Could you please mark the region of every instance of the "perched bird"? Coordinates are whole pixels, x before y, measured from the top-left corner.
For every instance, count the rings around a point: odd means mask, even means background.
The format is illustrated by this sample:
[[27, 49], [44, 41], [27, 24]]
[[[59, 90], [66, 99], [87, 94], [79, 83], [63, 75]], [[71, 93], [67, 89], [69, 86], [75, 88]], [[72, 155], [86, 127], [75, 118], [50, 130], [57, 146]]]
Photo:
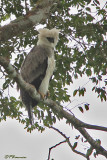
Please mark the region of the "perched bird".
[[[43, 98], [47, 95], [48, 91], [49, 83], [52, 76], [55, 68], [54, 49], [57, 44], [59, 36], [59, 30], [54, 28], [50, 30], [45, 28], [43, 29], [39, 29], [38, 32], [39, 32], [37, 46], [34, 46], [32, 50], [30, 52], [26, 57], [22, 65], [20, 73], [23, 79], [28, 83], [33, 85], [41, 96]], [[27, 109], [30, 123], [32, 126], [32, 108], [36, 106], [38, 103], [38, 101], [34, 100], [27, 92], [20, 88], [20, 94], [22, 101], [26, 108]]]

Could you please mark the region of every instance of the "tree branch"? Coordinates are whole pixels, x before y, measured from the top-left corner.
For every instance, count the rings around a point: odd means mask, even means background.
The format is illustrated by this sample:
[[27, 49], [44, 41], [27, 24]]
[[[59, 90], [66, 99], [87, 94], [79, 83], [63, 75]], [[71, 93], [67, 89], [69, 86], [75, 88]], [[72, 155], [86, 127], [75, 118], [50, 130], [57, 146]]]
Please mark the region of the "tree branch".
[[85, 156], [85, 154], [80, 152], [75, 149], [74, 148], [71, 143], [69, 139], [70, 138], [66, 136], [66, 135], [56, 128], [52, 126], [49, 128], [51, 128], [56, 131], [62, 136], [66, 139], [66, 141], [73, 152], [75, 152], [75, 153], [80, 155], [86, 158], [88, 159], [86, 160], [89, 160], [89, 156], [88, 158], [86, 154]]
[[[28, 14], [22, 17], [19, 17], [19, 18], [13, 21], [9, 24], [2, 27], [0, 27], [0, 41], [3, 42], [8, 40], [15, 36], [19, 35], [23, 32], [25, 32], [31, 28], [35, 25], [42, 23], [48, 18], [50, 11], [52, 11], [52, 7], [58, 3], [59, 0], [42, 0], [38, 1], [37, 5], [35, 5], [35, 8], [34, 8], [30, 11], [27, 13]], [[56, 1], [57, 3], [55, 3]]]
[[[35, 88], [31, 85], [26, 83], [22, 78], [15, 70], [11, 64], [9, 64], [9, 62], [4, 58], [0, 56], [0, 63], [4, 68], [10, 77], [15, 80], [16, 83], [18, 83], [19, 87], [23, 88], [26, 92], [28, 92], [30, 96], [38, 101], [40, 101], [47, 105], [53, 110], [67, 120], [84, 136], [90, 144], [91, 146], [97, 150], [98, 154], [101, 154], [105, 156], [106, 158], [107, 156], [107, 151], [91, 137], [88, 133], [83, 127], [86, 127], [84, 126], [91, 128], [93, 126], [93, 130], [94, 129], [94, 125], [92, 125], [91, 126], [79, 120], [73, 115], [72, 115], [63, 109], [63, 107], [59, 105], [52, 100], [50, 99], [46, 99], [43, 101], [40, 96], [37, 92]], [[101, 126], [97, 126], [96, 129], [101, 129]], [[107, 128], [104, 127], [105, 131], [107, 131]]]

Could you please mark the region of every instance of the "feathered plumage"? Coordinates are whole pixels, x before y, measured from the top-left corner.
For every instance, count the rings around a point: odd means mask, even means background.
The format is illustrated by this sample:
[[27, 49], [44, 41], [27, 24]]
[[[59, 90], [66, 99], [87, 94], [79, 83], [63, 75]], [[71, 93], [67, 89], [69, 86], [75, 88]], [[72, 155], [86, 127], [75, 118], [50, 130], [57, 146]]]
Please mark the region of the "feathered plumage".
[[[59, 34], [59, 30], [55, 29], [48, 30], [50, 29], [39, 29], [39, 32], [37, 46], [34, 47], [27, 56], [24, 61], [22, 65], [20, 73], [22, 77], [26, 82], [31, 84], [35, 86], [36, 89], [42, 96], [43, 97], [47, 94], [49, 85], [49, 82], [55, 68], [54, 52], [54, 48], [56, 45], [58, 41]], [[22, 89], [20, 89], [20, 95], [23, 103], [28, 111], [28, 114], [31, 125], [32, 123], [32, 111], [31, 113], [32, 108], [38, 104], [38, 102], [30, 97], [30, 95]]]

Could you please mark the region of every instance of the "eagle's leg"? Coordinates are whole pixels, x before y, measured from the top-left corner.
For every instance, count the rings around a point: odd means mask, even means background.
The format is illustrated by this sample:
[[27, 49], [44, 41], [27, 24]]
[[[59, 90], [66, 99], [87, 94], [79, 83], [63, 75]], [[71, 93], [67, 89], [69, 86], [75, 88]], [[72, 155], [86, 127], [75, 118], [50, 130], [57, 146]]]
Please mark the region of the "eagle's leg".
[[43, 100], [44, 98], [45, 100], [45, 96], [47, 95], [45, 95], [39, 91], [38, 92]]
[[44, 99], [50, 96], [50, 92], [48, 90], [46, 94], [46, 95], [42, 93], [39, 91], [38, 92], [40, 95], [42, 99]]

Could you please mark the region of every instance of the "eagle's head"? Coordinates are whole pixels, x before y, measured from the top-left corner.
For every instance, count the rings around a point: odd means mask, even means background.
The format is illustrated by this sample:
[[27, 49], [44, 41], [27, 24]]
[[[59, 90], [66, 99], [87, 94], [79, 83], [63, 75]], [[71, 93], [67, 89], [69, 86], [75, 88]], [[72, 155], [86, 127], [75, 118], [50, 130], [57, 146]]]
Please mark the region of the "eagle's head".
[[45, 28], [43, 29], [39, 29], [38, 32], [39, 32], [37, 45], [43, 45], [54, 48], [57, 44], [59, 36], [59, 31], [61, 31], [55, 28], [54, 28], [50, 30]]

